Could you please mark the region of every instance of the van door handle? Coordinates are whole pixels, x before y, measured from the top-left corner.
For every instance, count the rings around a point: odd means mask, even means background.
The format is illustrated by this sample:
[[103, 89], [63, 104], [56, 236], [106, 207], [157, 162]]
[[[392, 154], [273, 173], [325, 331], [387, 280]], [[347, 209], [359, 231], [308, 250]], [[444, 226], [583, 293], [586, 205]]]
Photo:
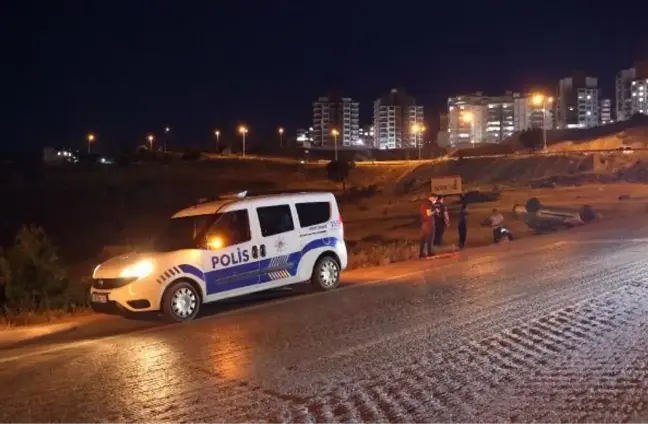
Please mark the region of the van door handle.
[[255, 259], [259, 258], [258, 257], [258, 248], [257, 246], [253, 246], [252, 249], [252, 257]]
[[260, 245], [260, 251], [261, 257], [265, 257], [266, 255], [266, 249], [265, 245]]

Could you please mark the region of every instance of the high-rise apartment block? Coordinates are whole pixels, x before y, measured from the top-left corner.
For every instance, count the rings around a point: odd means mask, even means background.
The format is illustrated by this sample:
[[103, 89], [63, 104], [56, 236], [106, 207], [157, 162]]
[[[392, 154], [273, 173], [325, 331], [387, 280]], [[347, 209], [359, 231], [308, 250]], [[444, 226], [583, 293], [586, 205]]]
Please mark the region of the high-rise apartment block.
[[620, 71], [617, 75], [615, 80], [616, 92], [616, 120], [621, 121], [629, 119], [633, 114], [648, 114], [648, 106], [646, 96], [646, 91], [648, 88], [648, 61], [643, 60], [635, 63], [634, 67]]
[[558, 119], [557, 126], [560, 128], [590, 128], [599, 125], [599, 91], [597, 78], [586, 76], [583, 74], [576, 74], [573, 76], [559, 80], [558, 97]]
[[636, 78], [636, 68], [631, 68], [629, 69], [621, 70], [617, 75], [615, 81], [616, 101], [615, 108], [617, 121], [623, 121], [629, 119], [632, 114], [632, 83]]
[[531, 97], [516, 93], [508, 92], [503, 96], [489, 97], [478, 92], [471, 95], [453, 97], [448, 99], [448, 144], [454, 146], [482, 143], [500, 143], [516, 133], [531, 128], [553, 128], [553, 115], [550, 101], [539, 105], [532, 104]]
[[452, 97], [448, 99], [448, 122], [449, 142], [450, 146], [480, 143], [484, 141], [486, 132], [486, 123], [488, 118], [485, 104], [487, 99], [480, 91], [474, 94]]
[[[353, 102], [351, 98], [330, 96], [326, 97], [320, 97], [313, 105], [313, 143], [319, 146], [328, 147], [332, 146], [337, 139], [338, 147], [355, 145], [359, 136], [359, 103]], [[333, 136], [333, 130], [337, 130], [338, 136]]]
[[375, 136], [374, 146], [381, 149], [387, 149], [416, 147], [423, 143], [423, 134], [412, 130], [415, 124], [423, 126], [423, 106], [417, 106], [414, 98], [408, 95], [403, 90], [392, 89], [390, 93], [378, 99], [374, 103], [374, 112], [373, 123]]
[[602, 99], [600, 105], [600, 124], [605, 125], [614, 122], [612, 115], [612, 103], [611, 99]]
[[639, 113], [648, 115], [648, 78], [644, 79], [636, 79], [632, 81], [631, 90], [631, 97], [632, 101], [631, 106], [631, 111], [632, 115]]
[[370, 147], [374, 147], [374, 139], [375, 135], [374, 126], [366, 126], [360, 127], [359, 131], [359, 135], [358, 144], [364, 146]]

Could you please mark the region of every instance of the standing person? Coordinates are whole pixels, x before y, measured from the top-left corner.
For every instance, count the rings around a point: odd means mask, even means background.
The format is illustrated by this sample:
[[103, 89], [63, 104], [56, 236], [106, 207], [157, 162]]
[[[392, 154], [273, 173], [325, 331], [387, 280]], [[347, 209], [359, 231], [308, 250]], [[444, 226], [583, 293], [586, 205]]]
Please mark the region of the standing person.
[[435, 213], [434, 206], [437, 199], [436, 195], [431, 192], [421, 205], [419, 211], [421, 219], [421, 233], [419, 259], [423, 259], [433, 255], [432, 240], [434, 233], [435, 224], [434, 213]]
[[437, 200], [434, 204], [435, 229], [434, 236], [434, 246], [440, 247], [443, 241], [443, 237], [446, 227], [449, 227], [449, 214], [447, 209], [445, 205], [443, 196], [438, 196]]
[[458, 222], [458, 233], [459, 237], [458, 240], [459, 249], [463, 249], [465, 246], [467, 234], [467, 214], [468, 216], [467, 207], [467, 203], [462, 198], [461, 208], [459, 213]]

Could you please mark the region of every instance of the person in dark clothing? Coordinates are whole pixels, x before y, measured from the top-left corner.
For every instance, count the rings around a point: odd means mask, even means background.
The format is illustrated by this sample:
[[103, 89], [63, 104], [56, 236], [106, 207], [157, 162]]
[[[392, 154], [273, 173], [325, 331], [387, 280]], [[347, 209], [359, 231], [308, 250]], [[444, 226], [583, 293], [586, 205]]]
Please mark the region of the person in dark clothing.
[[436, 201], [436, 194], [431, 193], [420, 206], [421, 228], [421, 233], [419, 258], [422, 259], [433, 255], [432, 239], [434, 234], [435, 221], [434, 218], [434, 205]]
[[467, 234], [467, 214], [468, 216], [467, 208], [467, 204], [464, 200], [461, 204], [461, 208], [459, 213], [458, 222], [458, 233], [459, 237], [458, 239], [459, 249], [463, 249], [465, 246]]
[[495, 244], [499, 243], [502, 239], [506, 237], [509, 241], [513, 241], [513, 234], [509, 230], [504, 227], [504, 217], [501, 212], [498, 211], [498, 209], [493, 209], [492, 213], [487, 222], [491, 227], [493, 231], [493, 240]]
[[445, 205], [443, 196], [438, 196], [437, 200], [434, 204], [434, 219], [435, 223], [434, 234], [434, 246], [440, 247], [442, 245], [443, 237], [445, 230], [449, 225], [449, 216], [448, 211]]

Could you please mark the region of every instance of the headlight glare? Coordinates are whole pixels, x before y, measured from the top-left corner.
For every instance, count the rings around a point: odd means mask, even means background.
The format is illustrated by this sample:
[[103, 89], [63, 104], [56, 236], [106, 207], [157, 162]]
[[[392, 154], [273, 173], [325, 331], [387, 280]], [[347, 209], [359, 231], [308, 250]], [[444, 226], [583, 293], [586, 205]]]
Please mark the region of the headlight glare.
[[153, 272], [153, 264], [151, 260], [142, 260], [128, 266], [123, 269], [120, 275], [121, 278], [143, 278], [149, 275]]

